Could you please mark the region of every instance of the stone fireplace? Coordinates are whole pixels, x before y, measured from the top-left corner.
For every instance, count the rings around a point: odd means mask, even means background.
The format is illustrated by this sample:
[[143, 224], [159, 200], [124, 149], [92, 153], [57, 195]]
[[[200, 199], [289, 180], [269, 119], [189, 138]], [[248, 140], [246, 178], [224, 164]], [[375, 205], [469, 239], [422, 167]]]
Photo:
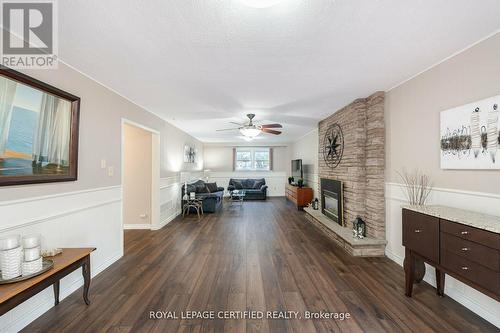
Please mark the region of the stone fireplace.
[[[368, 97], [358, 99], [319, 122], [318, 128], [319, 136], [318, 167], [320, 182], [318, 191], [321, 195], [321, 210], [317, 211], [306, 209], [308, 219], [320, 228], [347, 251], [355, 256], [380, 256], [384, 255], [386, 241], [385, 236], [385, 149], [384, 92], [378, 92]], [[330, 128], [341, 127], [343, 138], [342, 157], [339, 163], [333, 165], [325, 161], [324, 153], [331, 141], [327, 135]], [[352, 230], [353, 222], [357, 217], [361, 217], [366, 224], [366, 235], [364, 239], [353, 238]]]

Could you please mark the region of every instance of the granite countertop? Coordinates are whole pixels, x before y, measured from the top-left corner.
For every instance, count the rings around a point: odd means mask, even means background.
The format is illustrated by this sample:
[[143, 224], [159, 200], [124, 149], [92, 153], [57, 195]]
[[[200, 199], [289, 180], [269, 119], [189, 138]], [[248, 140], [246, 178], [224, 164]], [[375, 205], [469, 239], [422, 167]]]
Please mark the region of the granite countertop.
[[470, 211], [451, 207], [435, 205], [423, 206], [404, 205], [403, 208], [428, 215], [440, 218], [454, 222], [497, 233], [500, 233], [500, 217]]

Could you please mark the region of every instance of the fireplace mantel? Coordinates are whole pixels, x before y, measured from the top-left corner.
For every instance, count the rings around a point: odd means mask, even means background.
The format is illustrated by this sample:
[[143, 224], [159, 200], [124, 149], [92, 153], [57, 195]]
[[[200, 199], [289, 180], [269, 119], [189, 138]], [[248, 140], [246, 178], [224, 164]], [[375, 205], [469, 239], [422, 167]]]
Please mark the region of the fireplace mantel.
[[305, 207], [304, 209], [307, 219], [320, 229], [324, 231], [327, 236], [334, 241], [346, 251], [350, 254], [354, 256], [372, 257], [383, 256], [385, 255], [385, 246], [388, 242], [384, 239], [378, 239], [366, 237], [362, 239], [352, 237], [354, 236], [351, 228], [341, 226], [322, 214], [320, 210], [315, 210], [309, 207]]

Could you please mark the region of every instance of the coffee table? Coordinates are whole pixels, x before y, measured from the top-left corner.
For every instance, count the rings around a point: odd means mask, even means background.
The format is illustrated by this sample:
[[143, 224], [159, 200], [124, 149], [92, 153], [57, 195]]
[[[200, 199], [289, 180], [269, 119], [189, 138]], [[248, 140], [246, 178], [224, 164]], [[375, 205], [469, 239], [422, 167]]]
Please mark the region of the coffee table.
[[246, 195], [246, 191], [244, 190], [234, 190], [230, 192], [229, 199], [232, 202], [240, 202], [240, 205], [242, 205], [245, 197]]

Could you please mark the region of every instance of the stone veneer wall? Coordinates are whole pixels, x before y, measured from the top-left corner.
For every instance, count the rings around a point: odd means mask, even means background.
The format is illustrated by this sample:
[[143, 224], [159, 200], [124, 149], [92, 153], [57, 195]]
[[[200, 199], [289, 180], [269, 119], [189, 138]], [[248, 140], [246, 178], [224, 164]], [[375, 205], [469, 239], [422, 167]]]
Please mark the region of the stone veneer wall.
[[[368, 97], [356, 100], [319, 123], [319, 177], [339, 180], [343, 182], [344, 206], [344, 226], [351, 227], [354, 219], [359, 216], [367, 223], [367, 236], [379, 239], [385, 239], [385, 180], [384, 176], [385, 166], [385, 153], [384, 92], [378, 92]], [[329, 126], [337, 122], [342, 128], [344, 139], [344, 151], [342, 160], [336, 168], [328, 167], [323, 158], [324, 135]]]

